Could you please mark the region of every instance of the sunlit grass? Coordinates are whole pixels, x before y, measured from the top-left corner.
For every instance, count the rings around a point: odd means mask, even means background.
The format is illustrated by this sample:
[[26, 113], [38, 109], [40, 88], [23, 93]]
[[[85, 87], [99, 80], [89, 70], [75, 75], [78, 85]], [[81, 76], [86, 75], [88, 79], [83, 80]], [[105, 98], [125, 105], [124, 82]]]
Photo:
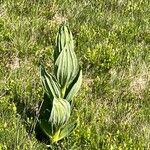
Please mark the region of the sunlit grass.
[[100, 149], [107, 150], [123, 150], [134, 149], [138, 150], [150, 149], [150, 107], [149, 103], [150, 93], [150, 38], [149, 33], [150, 3], [147, 1], [127, 1], [119, 0], [97, 1], [79, 1], [81, 2], [70, 1], [36, 0], [38, 1], [12, 0], [2, 0], [0, 4], [0, 149], [39, 149], [46, 149], [46, 141], [39, 141], [34, 132], [35, 119], [38, 114], [39, 108], [42, 100], [43, 92], [39, 76], [38, 63], [41, 56], [46, 67], [51, 70], [53, 55], [53, 51], [55, 44], [55, 36], [59, 26], [64, 21], [68, 21], [75, 40], [75, 49], [83, 69], [83, 83], [78, 95], [76, 97], [74, 103], [73, 118], [79, 118], [79, 126], [69, 137], [63, 140], [57, 145], [53, 145], [52, 149], [60, 149], [67, 150], [71, 149], [78, 150], [96, 150]]

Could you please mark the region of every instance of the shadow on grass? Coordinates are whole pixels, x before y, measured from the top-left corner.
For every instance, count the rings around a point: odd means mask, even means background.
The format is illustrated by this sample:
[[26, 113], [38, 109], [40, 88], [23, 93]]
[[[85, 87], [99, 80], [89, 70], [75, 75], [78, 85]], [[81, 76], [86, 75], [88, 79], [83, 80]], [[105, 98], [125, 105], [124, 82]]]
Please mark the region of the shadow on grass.
[[[39, 104], [35, 107], [37, 108], [32, 108], [31, 106], [27, 106], [23, 100], [22, 102], [19, 96], [15, 94], [14, 99], [13, 97], [13, 102], [15, 103], [17, 110], [17, 112], [21, 117], [26, 128], [26, 130], [29, 136], [31, 136], [34, 132], [36, 137], [36, 138], [39, 142], [46, 143], [44, 144], [49, 145], [50, 143], [49, 137], [44, 133], [40, 127], [39, 122], [38, 124], [38, 119], [42, 116], [39, 114], [44, 114], [42, 113], [43, 109], [43, 105], [44, 107], [47, 106], [48, 108], [48, 105], [41, 102], [39, 102]], [[47, 98], [46, 95], [44, 95], [44, 99]], [[47, 115], [49, 115], [48, 113]]]

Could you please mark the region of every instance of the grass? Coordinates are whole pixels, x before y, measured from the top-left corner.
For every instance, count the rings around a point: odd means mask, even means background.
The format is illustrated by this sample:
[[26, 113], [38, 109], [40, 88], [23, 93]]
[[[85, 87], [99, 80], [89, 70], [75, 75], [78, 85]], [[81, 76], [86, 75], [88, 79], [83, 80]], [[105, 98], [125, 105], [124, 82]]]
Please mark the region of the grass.
[[147, 1], [129, 1], [115, 0], [99, 1], [95, 0], [91, 1], [73, 1], [35, 0], [31, 1], [23, 0], [1, 0], [0, 3], [0, 149], [5, 150], [35, 149], [42, 150], [47, 149], [46, 142], [41, 142], [36, 136], [34, 130], [35, 121], [42, 98], [43, 92], [39, 75], [39, 70], [38, 66], [39, 58], [42, 57], [46, 66], [51, 70], [53, 56], [52, 56], [55, 45], [55, 38], [59, 25], [64, 21], [68, 22], [74, 37], [77, 54], [83, 69], [83, 83], [78, 95], [75, 99], [73, 114], [74, 119], [79, 118], [79, 126], [70, 136], [56, 145], [52, 145], [49, 149], [78, 150], [96, 150], [100, 149], [105, 150], [146, 150], [150, 149], [150, 106], [149, 102], [150, 96], [150, 54], [149, 50], [150, 46], [150, 3]]

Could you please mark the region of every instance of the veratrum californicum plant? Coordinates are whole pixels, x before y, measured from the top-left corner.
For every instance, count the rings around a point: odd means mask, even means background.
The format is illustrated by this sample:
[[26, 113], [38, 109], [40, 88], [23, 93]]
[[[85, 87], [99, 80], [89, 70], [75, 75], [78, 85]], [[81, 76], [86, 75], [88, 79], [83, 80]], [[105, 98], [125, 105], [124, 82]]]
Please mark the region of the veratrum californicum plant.
[[61, 26], [57, 35], [56, 42], [56, 47], [54, 51], [54, 73], [49, 75], [42, 64], [40, 66], [41, 78], [44, 89], [45, 90], [44, 99], [40, 112], [40, 115], [38, 121], [41, 128], [44, 132], [50, 139], [51, 143], [55, 143], [63, 138], [67, 136], [74, 130], [77, 125], [77, 121], [70, 123], [68, 123], [70, 117], [72, 106], [72, 102], [75, 95], [78, 91], [81, 85], [82, 81], [82, 71], [79, 65], [76, 55], [74, 51], [74, 46], [72, 34], [69, 29], [66, 25], [61, 25]]

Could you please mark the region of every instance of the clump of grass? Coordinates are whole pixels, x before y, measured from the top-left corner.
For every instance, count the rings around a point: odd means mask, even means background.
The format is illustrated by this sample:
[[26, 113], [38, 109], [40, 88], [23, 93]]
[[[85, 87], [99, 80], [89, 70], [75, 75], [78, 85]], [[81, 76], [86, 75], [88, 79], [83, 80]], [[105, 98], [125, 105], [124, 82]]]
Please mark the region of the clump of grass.
[[20, 115], [18, 114], [17, 113], [17, 108], [15, 104], [13, 103], [11, 103], [10, 98], [9, 96], [5, 97], [1, 97], [0, 104], [1, 119], [0, 120], [0, 149], [4, 149], [5, 150], [10, 149], [14, 149], [18, 150], [23, 149], [23, 150], [32, 149], [38, 150], [39, 149], [44, 149], [47, 147], [43, 144], [38, 142], [34, 136], [29, 136], [29, 135], [26, 130], [26, 127], [23, 120], [22, 120]]

